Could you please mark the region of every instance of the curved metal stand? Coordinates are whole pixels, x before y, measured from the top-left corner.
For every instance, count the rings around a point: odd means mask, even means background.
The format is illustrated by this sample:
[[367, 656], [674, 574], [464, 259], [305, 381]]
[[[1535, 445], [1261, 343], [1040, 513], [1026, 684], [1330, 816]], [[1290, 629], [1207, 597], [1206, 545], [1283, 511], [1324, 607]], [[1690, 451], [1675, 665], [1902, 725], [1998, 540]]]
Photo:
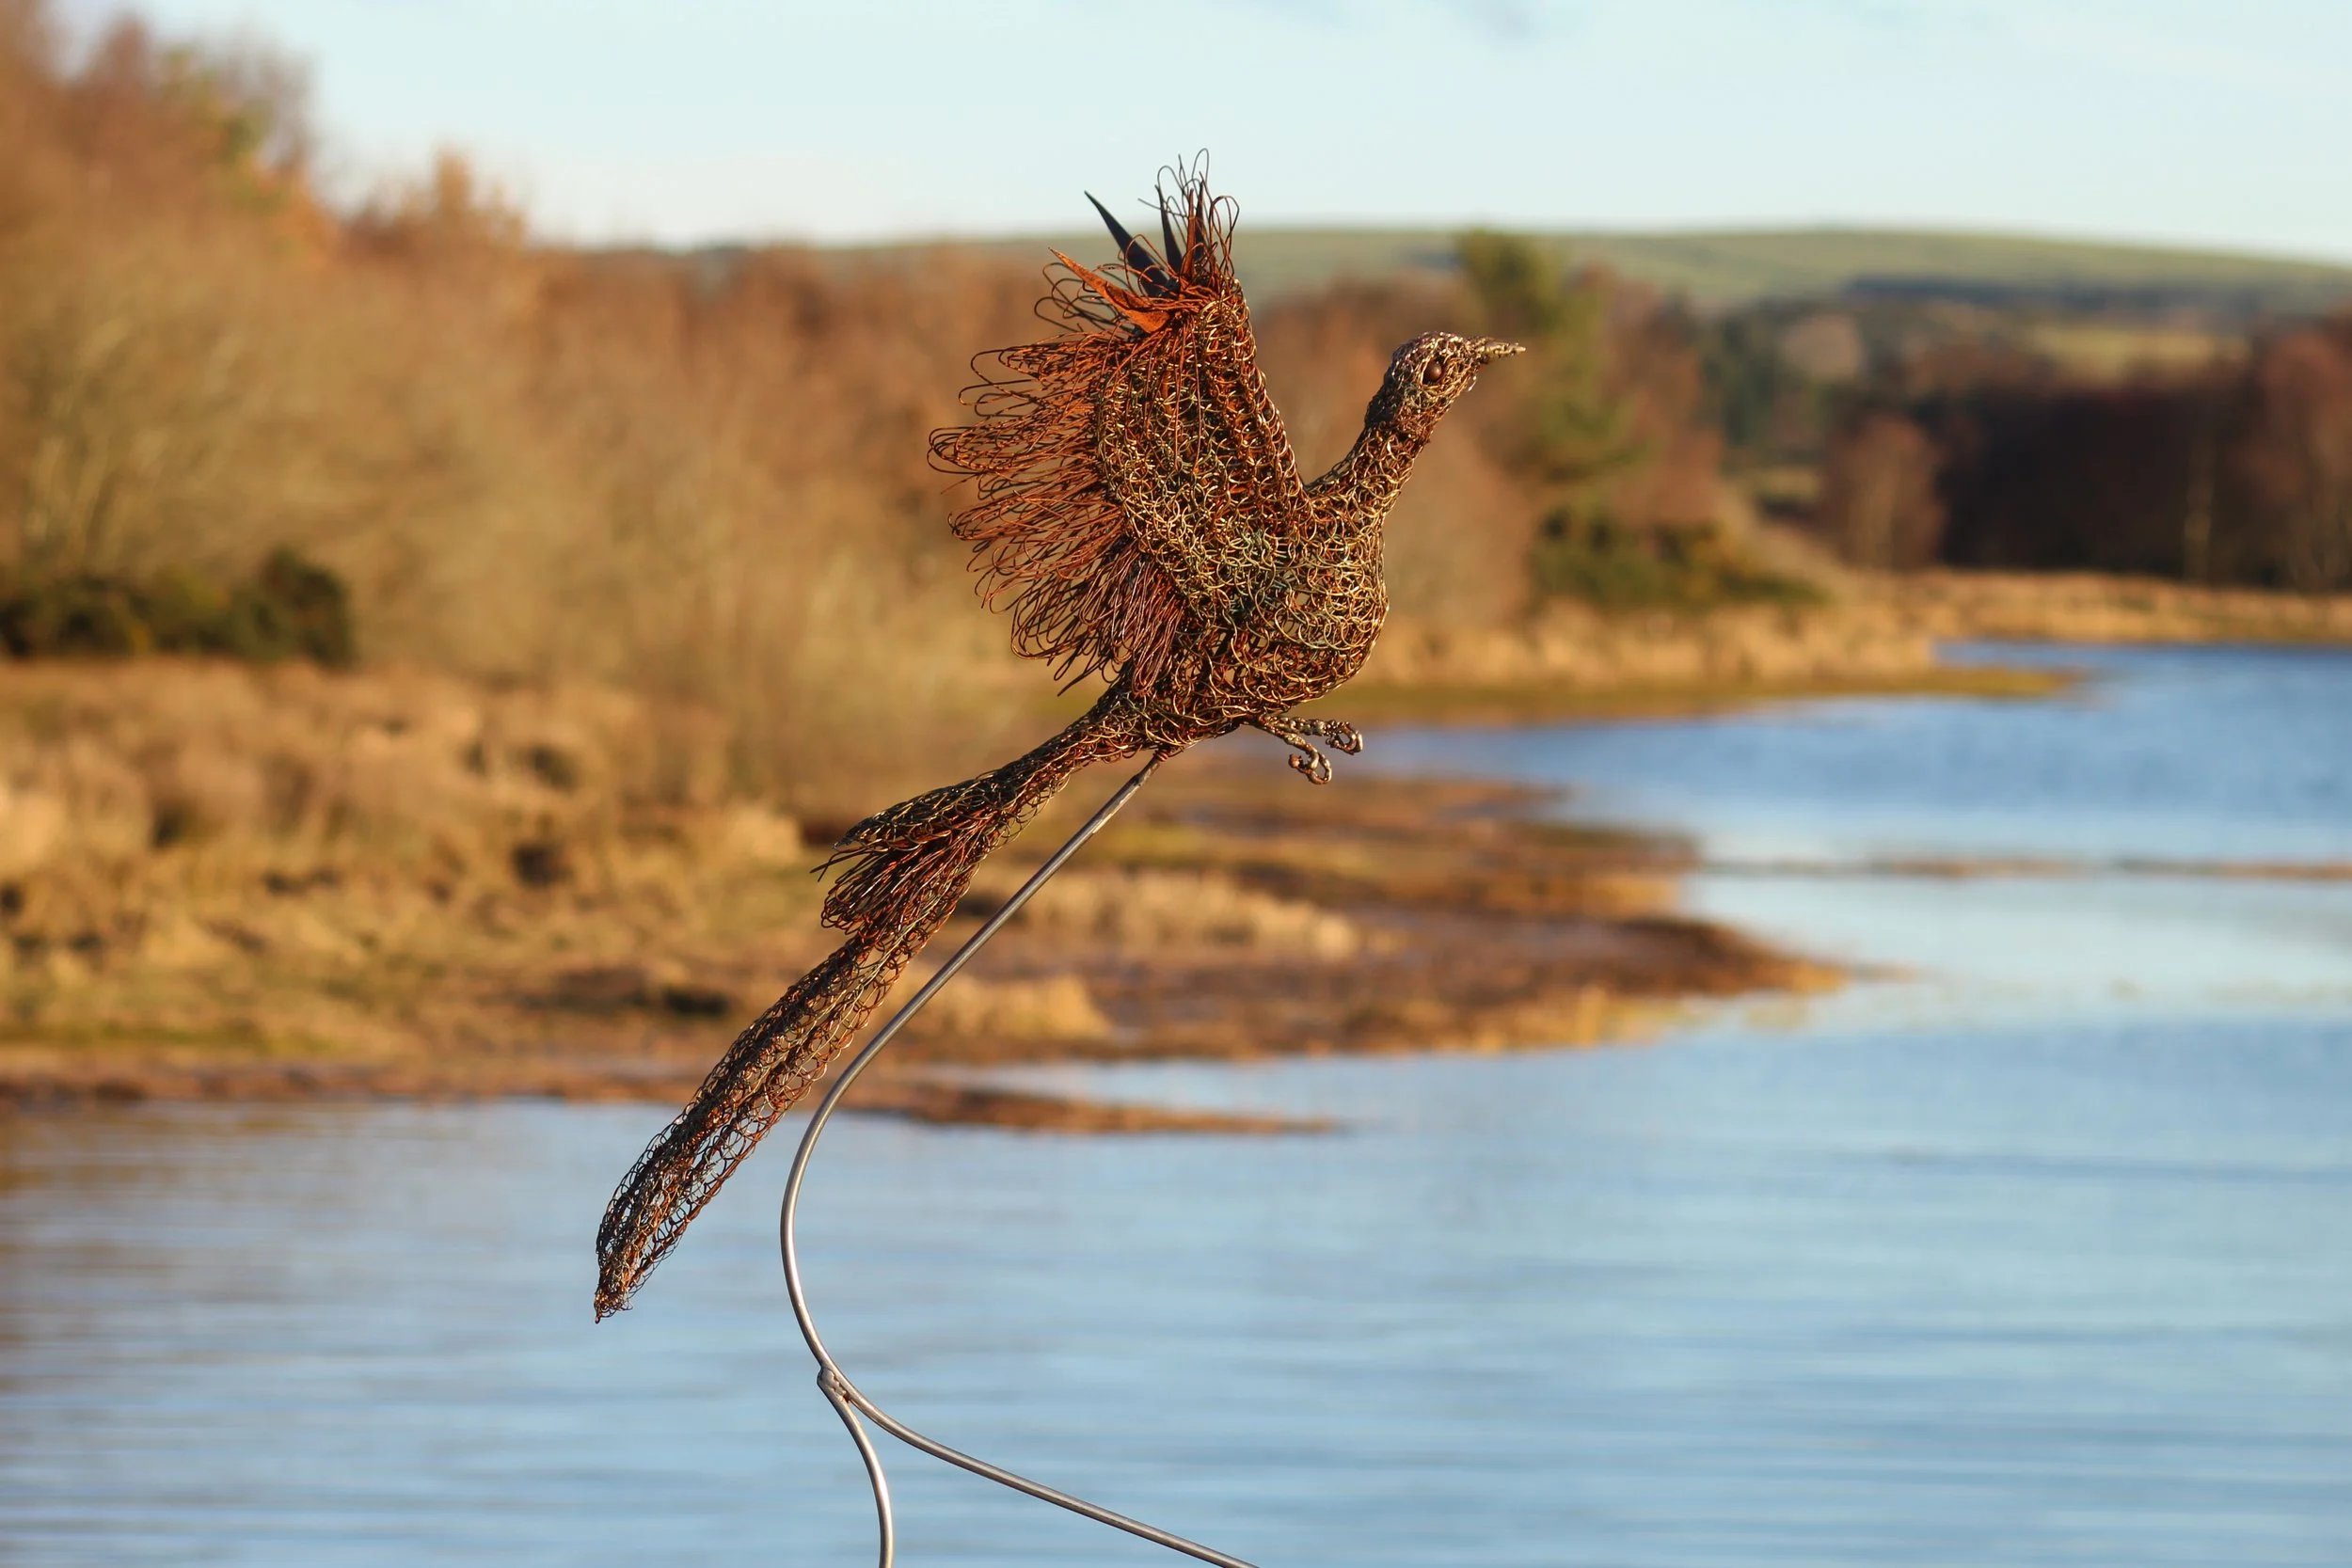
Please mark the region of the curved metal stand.
[[1140, 789], [1165, 758], [1156, 754], [1097, 810], [874, 1036], [839, 1075], [815, 1109], [799, 1146], [786, 1183], [780, 1217], [780, 1246], [790, 1304], [802, 1334], [818, 1367], [818, 1386], [841, 1418], [863, 1459], [877, 1503], [880, 1568], [894, 1568], [896, 1537], [888, 1481], [877, 1449], [859, 1418], [861, 1414], [907, 1445], [1005, 1486], [1222, 1568], [1253, 1568], [1248, 1562], [1044, 1485], [944, 1445], [911, 1429], [883, 1411], [849, 1380], [822, 1343], [805, 1299], [796, 1244], [798, 1209], [803, 1179], [820, 1135], [851, 1083], [895, 1036], [1046, 881]]

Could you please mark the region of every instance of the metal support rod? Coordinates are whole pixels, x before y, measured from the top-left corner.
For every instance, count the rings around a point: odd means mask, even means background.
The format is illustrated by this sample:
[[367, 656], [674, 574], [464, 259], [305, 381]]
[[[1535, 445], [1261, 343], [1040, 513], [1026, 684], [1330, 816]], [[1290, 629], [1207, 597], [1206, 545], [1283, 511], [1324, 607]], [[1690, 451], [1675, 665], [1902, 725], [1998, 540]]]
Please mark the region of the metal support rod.
[[874, 1036], [835, 1079], [812, 1114], [799, 1146], [785, 1186], [780, 1217], [780, 1248], [791, 1307], [804, 1340], [818, 1365], [818, 1386], [843, 1419], [864, 1461], [877, 1504], [880, 1568], [894, 1568], [896, 1539], [889, 1486], [880, 1457], [858, 1418], [860, 1412], [907, 1445], [990, 1481], [1222, 1568], [1254, 1568], [1248, 1562], [1037, 1482], [929, 1438], [888, 1415], [848, 1379], [822, 1342], [806, 1302], [797, 1248], [798, 1211], [803, 1180], [820, 1135], [851, 1084], [896, 1035], [1087, 841], [1096, 834], [1137, 792], [1166, 758], [1156, 753], [1092, 815]]

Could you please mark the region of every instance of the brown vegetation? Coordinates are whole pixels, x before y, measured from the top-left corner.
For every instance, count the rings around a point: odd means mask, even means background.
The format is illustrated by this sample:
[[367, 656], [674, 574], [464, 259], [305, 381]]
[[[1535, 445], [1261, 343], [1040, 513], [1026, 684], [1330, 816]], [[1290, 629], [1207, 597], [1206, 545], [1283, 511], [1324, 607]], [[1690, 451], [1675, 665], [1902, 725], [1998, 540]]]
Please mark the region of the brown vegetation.
[[[0, 897], [7, 1076], [21, 1091], [676, 1093], [727, 1026], [812, 958], [815, 885], [797, 874], [798, 816], [838, 822], [1006, 749], [1051, 703], [973, 598], [924, 434], [954, 420], [971, 354], [1034, 335], [1035, 270], [949, 248], [853, 258], [783, 247], [682, 257], [548, 247], [454, 156], [353, 214], [329, 211], [313, 190], [297, 72], [264, 58], [167, 46], [126, 24], [69, 70], [37, 0], [10, 0], [0, 63], [0, 601], [27, 606], [24, 656], [260, 650], [223, 634], [156, 633], [203, 585], [287, 579], [292, 551], [332, 569], [360, 666], [0, 663]], [[910, 1053], [1307, 1049], [1589, 1037], [1615, 1016], [1607, 996], [1768, 981], [1772, 963], [1698, 927], [1660, 921], [1552, 955], [1530, 933], [1508, 964], [1479, 969], [1467, 916], [1384, 916], [1375, 877], [1336, 908], [1263, 884], [1273, 847], [1237, 868], [1201, 852], [1075, 878], [909, 1041]], [[1345, 450], [1393, 344], [1422, 329], [1531, 313], [1539, 388], [1438, 450], [1391, 520], [1392, 600], [1408, 620], [1504, 634], [1539, 595], [1528, 560], [1545, 509], [1692, 525], [1710, 515], [1713, 445], [1696, 420], [1695, 369], [1657, 304], [1597, 275], [1497, 281], [1473, 268], [1475, 287], [1333, 287], [1260, 311], [1264, 364], [1311, 471]], [[1047, 943], [1097, 957], [1028, 974], [1022, 952]], [[1232, 964], [1245, 975], [1218, 1015], [1201, 981]]]
[[2004, 573], [1930, 570], [1873, 584], [1869, 596], [1922, 637], [2118, 643], [2203, 642], [2352, 643], [2352, 594], [2289, 594], [2247, 588], [2215, 588], [2146, 578], [2123, 578], [2085, 573]]
[[1915, 422], [1890, 411], [1875, 410], [1861, 416], [1833, 438], [1825, 464], [1820, 504], [1820, 529], [1848, 562], [1880, 570], [1913, 570], [1932, 563], [1944, 541], [1947, 510], [1936, 490], [1937, 455], [1932, 442]]
[[[975, 605], [924, 433], [952, 420], [974, 352], [1035, 335], [1036, 270], [950, 248], [850, 257], [783, 247], [687, 256], [578, 252], [534, 244], [513, 211], [454, 157], [353, 215], [332, 213], [312, 191], [297, 72], [261, 59], [167, 46], [124, 24], [77, 71], [64, 68], [40, 5], [14, 0], [0, 45], [0, 573], [22, 582], [181, 571], [230, 582], [285, 546], [328, 565], [349, 585], [360, 656], [497, 679], [599, 681], [717, 716], [736, 784], [838, 817], [993, 755], [1033, 722], [1041, 686], [1003, 651], [1003, 628]], [[1629, 522], [1710, 517], [1713, 445], [1697, 415], [1696, 367], [1652, 300], [1596, 275], [1518, 289], [1338, 286], [1261, 310], [1262, 356], [1310, 472], [1343, 451], [1392, 345], [1418, 330], [1541, 310], [1540, 393], [1498, 405], [1477, 438], [1441, 443], [1392, 517], [1390, 576], [1400, 612], [1447, 626], [1502, 626], [1532, 602], [1528, 555], [1540, 516], [1565, 494]]]
[[[794, 821], [726, 797], [725, 737], [716, 725], [606, 688], [492, 689], [432, 673], [156, 661], [0, 667], [0, 1099], [508, 1093], [673, 1099], [689, 1088], [744, 1011], [778, 990], [823, 946], [808, 850]], [[1528, 818], [1533, 798], [1501, 787], [1346, 782], [1311, 792], [1259, 753], [1176, 764], [898, 1044], [874, 1103], [922, 1116], [1000, 1114], [1030, 1123], [1045, 1111], [905, 1077], [902, 1070], [1079, 1057], [1106, 1059], [1574, 1043], [1620, 1034], [1682, 996], [1818, 983], [1818, 972], [1670, 912], [1677, 847], [1548, 827]], [[960, 917], [957, 937], [1022, 873], [1007, 866]], [[1013, 848], [1041, 853], [1081, 801]]]
[[596, 680], [709, 709], [725, 724], [738, 780], [808, 800], [862, 800], [877, 777], [913, 778], [1002, 739], [990, 729], [1022, 717], [996, 631], [969, 600], [921, 448], [926, 430], [952, 416], [970, 351], [1025, 329], [1033, 282], [1017, 271], [943, 252], [915, 271], [876, 266], [850, 276], [811, 254], [776, 250], [707, 261], [566, 252], [531, 245], [512, 214], [455, 160], [346, 221], [312, 198], [287, 103], [250, 93], [251, 70], [116, 31], [78, 74], [56, 68], [33, 16], [19, 8], [5, 58], [0, 327], [8, 380], [0, 421], [0, 567], [22, 579], [184, 569], [230, 579], [285, 545], [331, 565], [351, 587], [361, 654], [495, 678]]

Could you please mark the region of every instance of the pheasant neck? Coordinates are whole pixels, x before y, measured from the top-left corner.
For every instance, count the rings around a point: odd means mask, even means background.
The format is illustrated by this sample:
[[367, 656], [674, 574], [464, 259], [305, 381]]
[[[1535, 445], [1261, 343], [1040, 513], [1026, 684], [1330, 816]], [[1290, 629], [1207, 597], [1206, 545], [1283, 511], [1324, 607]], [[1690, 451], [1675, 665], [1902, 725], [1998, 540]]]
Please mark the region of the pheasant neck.
[[1414, 462], [1433, 433], [1435, 420], [1410, 420], [1380, 408], [1376, 403], [1356, 445], [1314, 486], [1326, 518], [1343, 529], [1377, 522], [1386, 515], [1410, 473]]

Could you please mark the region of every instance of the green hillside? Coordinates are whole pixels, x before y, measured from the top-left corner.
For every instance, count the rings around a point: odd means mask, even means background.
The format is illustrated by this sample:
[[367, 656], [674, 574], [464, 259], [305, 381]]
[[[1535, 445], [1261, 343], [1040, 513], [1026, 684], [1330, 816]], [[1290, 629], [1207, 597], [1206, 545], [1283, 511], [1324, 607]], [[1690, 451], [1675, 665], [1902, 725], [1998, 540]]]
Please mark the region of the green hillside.
[[[1768, 298], [1821, 297], [1859, 285], [1895, 291], [2056, 296], [2085, 304], [2105, 295], [2139, 304], [2204, 306], [2241, 314], [2312, 313], [2352, 299], [2352, 266], [2235, 254], [1993, 234], [1824, 228], [1813, 230], [1655, 233], [1566, 232], [1532, 236], [1565, 260], [1594, 261], [1708, 307]], [[1454, 236], [1438, 230], [1245, 229], [1237, 239], [1237, 262], [1246, 285], [1262, 296], [1346, 277], [1372, 277], [1450, 267]], [[1041, 259], [1055, 245], [1082, 259], [1103, 256], [1107, 246], [1099, 231], [980, 242], [987, 251]]]

